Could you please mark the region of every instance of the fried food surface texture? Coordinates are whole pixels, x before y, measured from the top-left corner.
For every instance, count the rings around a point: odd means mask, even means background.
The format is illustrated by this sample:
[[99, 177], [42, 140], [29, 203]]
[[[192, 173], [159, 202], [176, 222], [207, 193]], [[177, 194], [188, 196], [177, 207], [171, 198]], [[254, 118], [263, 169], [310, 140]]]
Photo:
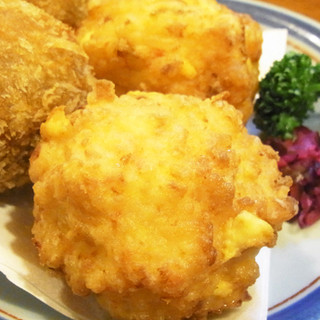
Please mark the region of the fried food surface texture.
[[132, 92], [116, 98], [111, 86], [103, 82], [98, 85], [96, 93], [90, 93], [88, 107], [67, 115], [62, 108], [56, 108], [41, 128], [42, 140], [33, 153], [31, 160], [30, 175], [34, 185], [35, 198], [33, 234], [42, 265], [63, 270], [68, 283], [76, 294], [83, 295], [94, 292], [101, 304], [115, 319], [180, 319], [184, 318], [205, 319], [209, 313], [239, 306], [248, 297], [247, 288], [254, 283], [259, 273], [254, 257], [262, 246], [273, 246], [282, 222], [292, 217], [296, 209], [295, 201], [287, 196], [291, 180], [281, 176], [277, 168], [277, 155], [271, 148], [262, 144], [258, 137], [248, 135], [242, 123], [240, 113], [218, 96], [205, 100], [189, 96], [141, 92]]
[[45, 121], [49, 112], [54, 106], [65, 105], [69, 111], [85, 104], [87, 94], [91, 89], [91, 70], [88, 64], [87, 56], [77, 43], [71, 29], [42, 10], [24, 1], [6, 0], [0, 0], [0, 138], [0, 192], [28, 182], [29, 157], [39, 137], [39, 130], [41, 122]]
[[236, 13], [212, 0], [186, 0], [182, 1], [172, 0], [159, 1], [151, 0], [119, 0], [117, 1], [100, 1], [100, 5], [93, 6], [78, 33], [78, 38], [88, 55], [98, 78], [107, 79], [115, 83], [117, 93], [122, 94], [131, 90], [153, 91], [165, 93], [175, 93], [193, 95], [202, 98], [208, 98], [223, 91], [230, 92], [229, 102], [242, 111], [245, 122], [252, 114], [253, 106], [252, 101], [258, 87], [258, 63], [261, 53], [262, 36], [260, 26], [248, 16]]
[[78, 27], [83, 19], [87, 16], [87, 6], [88, 0], [26, 0], [43, 9], [48, 13], [52, 15], [56, 18], [68, 24], [73, 27]]

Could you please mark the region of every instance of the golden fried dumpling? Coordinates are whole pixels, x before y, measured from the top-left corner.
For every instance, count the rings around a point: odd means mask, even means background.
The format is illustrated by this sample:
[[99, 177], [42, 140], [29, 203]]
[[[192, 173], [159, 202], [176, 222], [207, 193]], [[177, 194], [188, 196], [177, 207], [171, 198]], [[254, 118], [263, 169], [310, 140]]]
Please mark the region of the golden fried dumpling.
[[91, 88], [92, 76], [87, 57], [76, 41], [71, 29], [42, 10], [26, 2], [18, 0], [0, 0], [0, 138], [0, 192], [28, 182], [29, 157], [39, 136], [40, 125], [46, 118], [50, 110], [56, 106], [65, 105], [69, 111], [85, 104], [87, 95]]
[[228, 101], [242, 112], [244, 121], [248, 119], [252, 113], [253, 107], [252, 102], [258, 86], [258, 63], [261, 53], [262, 34], [260, 26], [248, 16], [236, 13], [212, 0], [189, 0], [185, 1], [169, 0], [158, 1], [154, 0], [120, 0], [116, 1], [100, 0], [98, 4], [93, 6], [78, 32], [78, 38], [88, 55], [96, 73], [97, 77], [110, 80], [115, 83], [117, 93], [122, 94], [131, 90], [153, 91], [165, 93], [177, 93], [197, 96], [204, 99], [223, 91], [229, 91]]
[[249, 298], [247, 290], [260, 274], [254, 257], [262, 246], [273, 246], [282, 222], [292, 217], [296, 208], [295, 201], [288, 196], [291, 179], [282, 177], [277, 167], [277, 154], [268, 146], [263, 145], [259, 138], [248, 134], [242, 123], [240, 113], [219, 96], [207, 100], [181, 95], [140, 92], [131, 92], [120, 97], [114, 95], [111, 84], [100, 84], [96, 92], [89, 95], [89, 105], [68, 115], [63, 108], [56, 108], [41, 129], [42, 140], [32, 155], [30, 173], [34, 186], [35, 197], [33, 234], [42, 264], [62, 271], [75, 294], [85, 295], [91, 292], [96, 294], [100, 303], [116, 319], [179, 319], [186, 318], [205, 319], [209, 313], [236, 307]]

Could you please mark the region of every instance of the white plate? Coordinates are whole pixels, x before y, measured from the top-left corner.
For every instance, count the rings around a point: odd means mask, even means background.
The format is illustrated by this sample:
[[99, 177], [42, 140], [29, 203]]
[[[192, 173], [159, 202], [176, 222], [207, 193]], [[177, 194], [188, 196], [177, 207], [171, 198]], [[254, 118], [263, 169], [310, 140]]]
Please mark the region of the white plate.
[[[312, 227], [302, 230], [295, 224], [286, 224], [280, 235], [277, 248], [272, 249], [271, 258], [271, 265], [269, 303], [269, 313], [268, 320], [320, 320], [320, 221]], [[288, 28], [290, 45], [311, 55], [320, 62], [320, 24], [305, 17], [277, 7], [254, 1], [220, 0], [219, 2], [226, 4], [235, 11], [248, 13], [267, 28]], [[67, 320], [67, 318], [56, 312], [32, 296], [12, 284], [0, 273], [0, 320]], [[0, 202], [5, 198], [0, 195]]]
[[[286, 223], [282, 232], [280, 232], [277, 246], [271, 250], [269, 297], [269, 307], [268, 320], [320, 320], [320, 222], [317, 223], [311, 227], [302, 230], [296, 224]], [[287, 28], [289, 37], [289, 47], [302, 51], [312, 56], [316, 61], [320, 62], [320, 24], [313, 20], [287, 10], [260, 2], [255, 1], [221, 0], [220, 2], [225, 4], [235, 11], [248, 13], [256, 20], [267, 28]], [[320, 131], [320, 122], [317, 121], [317, 128], [312, 128]], [[315, 126], [315, 120], [311, 125]]]

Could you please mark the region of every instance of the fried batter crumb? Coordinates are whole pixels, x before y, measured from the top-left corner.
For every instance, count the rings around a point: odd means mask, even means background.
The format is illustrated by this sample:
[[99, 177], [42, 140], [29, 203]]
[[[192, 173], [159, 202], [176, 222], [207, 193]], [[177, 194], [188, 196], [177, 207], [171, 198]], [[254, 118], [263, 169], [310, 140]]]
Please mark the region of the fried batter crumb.
[[82, 21], [87, 15], [87, 10], [88, 0], [25, 0], [32, 3], [63, 22], [68, 24], [73, 27], [79, 27]]

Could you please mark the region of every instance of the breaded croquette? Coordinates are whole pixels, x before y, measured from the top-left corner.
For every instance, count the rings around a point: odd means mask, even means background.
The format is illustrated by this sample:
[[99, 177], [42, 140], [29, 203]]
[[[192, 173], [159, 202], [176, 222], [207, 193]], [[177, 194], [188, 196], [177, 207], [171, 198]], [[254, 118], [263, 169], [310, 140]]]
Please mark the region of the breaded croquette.
[[62, 108], [55, 108], [41, 128], [41, 140], [31, 157], [30, 176], [34, 184], [34, 225], [32, 231], [42, 264], [62, 271], [75, 294], [83, 295], [95, 292], [100, 303], [116, 319], [172, 320], [185, 318], [204, 319], [211, 313], [220, 313], [225, 309], [237, 307], [249, 297], [247, 290], [260, 274], [254, 257], [262, 246], [273, 246], [282, 223], [293, 216], [296, 210], [296, 202], [288, 196], [291, 179], [282, 176], [277, 167], [277, 154], [268, 146], [263, 145], [258, 137], [249, 135], [243, 125], [240, 112], [223, 100], [221, 95], [205, 100], [190, 96], [133, 91], [118, 98], [113, 91], [113, 85], [103, 82], [89, 95], [87, 107], [68, 114]]
[[39, 137], [40, 124], [45, 120], [50, 110], [56, 106], [65, 105], [69, 111], [85, 104], [87, 95], [91, 88], [91, 69], [88, 64], [88, 59], [86, 55], [77, 43], [71, 28], [51, 16], [42, 10], [24, 1], [16, 0], [0, 0], [0, 138], [0, 192], [24, 184], [29, 181], [28, 175], [29, 157]]
[[52, 15], [56, 18], [68, 24], [73, 27], [78, 27], [83, 19], [87, 16], [87, 6], [88, 0], [26, 0], [43, 9], [47, 12]]
[[116, 1], [100, 0], [95, 6], [90, 3], [91, 9], [78, 32], [78, 39], [89, 56], [92, 65], [98, 78], [110, 80], [115, 83], [117, 94], [122, 94], [132, 90], [153, 91], [165, 93], [177, 93], [197, 96], [203, 99], [227, 90], [230, 94], [228, 101], [242, 112], [244, 121], [248, 119], [252, 113], [253, 107], [253, 99], [258, 87], [258, 63], [261, 53], [262, 35], [260, 26], [248, 16], [234, 12], [212, 0], [185, 0], [181, 1], [173, 0], [120, 0]]

